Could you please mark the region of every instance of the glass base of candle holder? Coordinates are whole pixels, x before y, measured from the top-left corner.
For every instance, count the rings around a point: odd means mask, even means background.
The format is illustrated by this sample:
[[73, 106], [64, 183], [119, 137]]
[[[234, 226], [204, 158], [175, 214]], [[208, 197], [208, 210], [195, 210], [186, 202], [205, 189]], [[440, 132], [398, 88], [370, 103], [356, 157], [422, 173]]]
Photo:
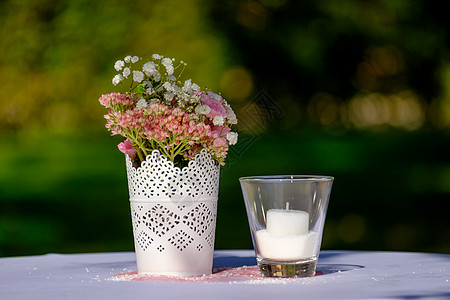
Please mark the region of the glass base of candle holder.
[[313, 258], [309, 259], [291, 262], [281, 261], [276, 261], [268, 259], [262, 258], [258, 258], [257, 263], [262, 276], [267, 277], [279, 277], [283, 278], [290, 277], [311, 277], [315, 275], [316, 268], [317, 264], [317, 258]]

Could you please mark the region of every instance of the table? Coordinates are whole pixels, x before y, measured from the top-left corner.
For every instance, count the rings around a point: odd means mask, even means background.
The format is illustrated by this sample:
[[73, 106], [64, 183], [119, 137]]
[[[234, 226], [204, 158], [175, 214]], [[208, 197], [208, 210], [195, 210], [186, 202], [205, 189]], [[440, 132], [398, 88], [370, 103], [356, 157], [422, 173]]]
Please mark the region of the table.
[[[263, 278], [255, 279], [239, 277], [227, 279], [196, 281], [162, 280], [130, 281], [133, 275], [114, 276], [120, 273], [126, 273], [137, 269], [133, 252], [78, 254], [50, 254], [39, 256], [32, 256], [0, 258], [0, 299], [135, 299], [295, 299], [450, 299], [450, 255], [425, 253], [353, 251], [321, 251], [317, 270], [320, 275], [308, 278], [283, 279]], [[256, 264], [253, 250], [215, 250], [214, 265], [219, 270], [231, 267], [238, 269], [243, 266], [252, 266]]]

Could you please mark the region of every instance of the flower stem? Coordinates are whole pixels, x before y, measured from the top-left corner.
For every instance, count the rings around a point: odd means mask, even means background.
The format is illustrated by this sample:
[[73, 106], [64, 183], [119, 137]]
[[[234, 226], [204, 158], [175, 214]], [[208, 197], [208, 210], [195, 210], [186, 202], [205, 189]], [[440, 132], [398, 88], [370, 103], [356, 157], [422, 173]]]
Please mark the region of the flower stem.
[[144, 161], [146, 156], [147, 156], [147, 152], [144, 143], [145, 145], [145, 141], [142, 141], [144, 140], [138, 138], [139, 134], [137, 132], [133, 131], [132, 131], [128, 134], [127, 138], [131, 141], [133, 145], [138, 146], [136, 147], [137, 152], [140, 162], [142, 162]]
[[140, 149], [137, 149], [137, 153], [140, 160], [142, 163], [144, 160], [144, 158], [143, 157]]
[[174, 149], [174, 158], [185, 150], [187, 144], [184, 142], [182, 143], [181, 143], [176, 147]]

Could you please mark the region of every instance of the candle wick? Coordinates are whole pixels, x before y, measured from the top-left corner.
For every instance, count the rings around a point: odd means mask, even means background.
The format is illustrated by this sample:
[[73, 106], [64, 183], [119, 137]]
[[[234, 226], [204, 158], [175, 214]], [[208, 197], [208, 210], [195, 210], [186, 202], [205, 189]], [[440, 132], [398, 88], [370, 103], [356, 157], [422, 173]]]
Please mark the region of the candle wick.
[[289, 210], [289, 202], [287, 202], [286, 205], [286, 210]]

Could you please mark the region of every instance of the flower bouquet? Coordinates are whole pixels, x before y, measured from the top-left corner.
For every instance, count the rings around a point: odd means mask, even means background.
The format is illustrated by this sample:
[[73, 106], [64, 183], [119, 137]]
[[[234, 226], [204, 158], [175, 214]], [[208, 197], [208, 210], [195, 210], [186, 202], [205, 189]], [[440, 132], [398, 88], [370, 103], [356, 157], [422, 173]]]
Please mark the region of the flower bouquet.
[[[127, 154], [136, 166], [140, 166], [146, 156], [154, 150], [158, 150], [177, 166], [184, 166], [204, 149], [219, 163], [223, 166], [229, 146], [236, 143], [238, 134], [230, 130], [231, 126], [237, 124], [237, 119], [230, 105], [219, 95], [207, 90], [203, 90], [189, 79], [182, 82], [180, 78], [187, 64], [181, 61], [174, 67], [175, 59], [165, 58], [155, 53], [149, 61], [139, 64], [142, 60], [136, 56], [128, 56], [123, 60], [118, 60], [115, 64], [115, 69], [121, 73], [114, 76], [112, 82], [115, 86], [130, 80], [128, 91], [124, 93], [112, 93], [101, 96], [98, 101], [109, 110], [105, 117], [107, 121], [106, 128], [114, 135], [121, 135], [127, 139], [118, 145], [119, 150]], [[180, 69], [177, 76], [175, 72]]]
[[151, 59], [145, 62], [137, 56], [128, 56], [123, 60], [118, 60], [113, 67], [119, 72], [112, 80], [113, 85], [126, 85], [128, 89], [124, 94], [115, 92], [100, 96], [99, 102], [108, 109], [106, 128], [114, 135], [121, 135], [126, 139], [118, 145], [119, 150], [125, 153], [135, 249], [139, 274], [182, 275], [202, 275], [211, 273], [214, 245], [220, 166], [224, 165], [229, 147], [237, 142], [238, 135], [231, 127], [237, 123], [236, 116], [228, 103], [219, 95], [207, 90], [203, 90], [189, 79], [184, 81], [179, 80], [187, 64], [182, 61], [175, 63], [173, 59], [154, 54]]

